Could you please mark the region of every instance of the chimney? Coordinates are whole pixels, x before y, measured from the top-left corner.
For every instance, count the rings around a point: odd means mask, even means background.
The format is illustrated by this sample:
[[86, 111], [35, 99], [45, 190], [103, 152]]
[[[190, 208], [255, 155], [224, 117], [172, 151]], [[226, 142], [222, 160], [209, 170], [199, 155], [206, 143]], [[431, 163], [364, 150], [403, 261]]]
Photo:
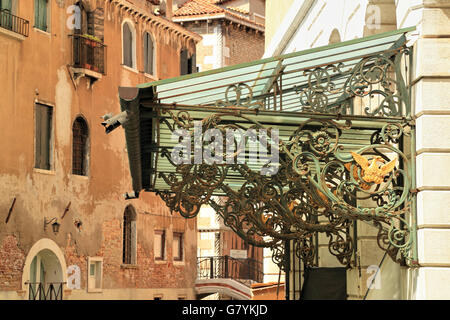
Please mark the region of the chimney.
[[168, 20], [172, 20], [173, 16], [173, 0], [166, 0], [166, 17]]

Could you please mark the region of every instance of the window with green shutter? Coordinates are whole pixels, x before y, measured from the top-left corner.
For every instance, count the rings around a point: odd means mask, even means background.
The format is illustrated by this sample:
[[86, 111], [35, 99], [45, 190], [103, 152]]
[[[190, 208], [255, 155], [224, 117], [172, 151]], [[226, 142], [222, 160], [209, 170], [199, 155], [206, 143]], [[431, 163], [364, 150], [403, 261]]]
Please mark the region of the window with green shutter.
[[48, 4], [48, 0], [35, 0], [35, 18], [34, 27], [44, 31], [47, 31], [47, 16]]
[[0, 10], [6, 10], [10, 12], [12, 12], [12, 0], [0, 0]]
[[2, 27], [8, 29], [12, 29], [12, 15], [11, 17], [12, 11], [12, 0], [0, 0], [0, 27]]
[[40, 169], [51, 170], [51, 143], [52, 121], [53, 108], [52, 107], [37, 103], [35, 106], [35, 167]]

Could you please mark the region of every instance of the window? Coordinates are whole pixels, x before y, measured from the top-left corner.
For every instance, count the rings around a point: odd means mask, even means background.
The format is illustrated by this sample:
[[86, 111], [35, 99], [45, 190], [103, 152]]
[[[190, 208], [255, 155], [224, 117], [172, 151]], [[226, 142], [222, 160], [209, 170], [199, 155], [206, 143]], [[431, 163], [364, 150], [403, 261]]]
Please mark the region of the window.
[[147, 32], [145, 32], [143, 41], [144, 45], [144, 72], [151, 75], [154, 75], [154, 61], [155, 57], [154, 50], [154, 44], [151, 35]]
[[34, 27], [44, 31], [47, 31], [48, 28], [47, 21], [48, 0], [35, 0], [35, 18]]
[[13, 13], [13, 7], [12, 0], [0, 0], [0, 27], [6, 28], [11, 30], [13, 26], [13, 19], [11, 15], [9, 15]]
[[88, 292], [101, 292], [102, 290], [102, 270], [103, 258], [99, 257], [89, 257], [88, 260]]
[[196, 57], [195, 53], [189, 57], [189, 54], [188, 50], [182, 50], [180, 53], [180, 75], [192, 74], [193, 73], [197, 72], [196, 61]]
[[133, 29], [131, 24], [127, 22], [123, 22], [123, 64], [131, 68], [135, 68], [135, 60], [134, 56], [135, 48], [135, 38], [134, 29]]
[[173, 235], [173, 257], [174, 261], [181, 261], [183, 258], [183, 234], [181, 233], [174, 232]]
[[123, 264], [136, 264], [136, 215], [134, 208], [130, 205], [125, 208], [123, 227]]
[[73, 135], [73, 143], [72, 166], [72, 173], [76, 175], [80, 175], [87, 176], [88, 152], [88, 127], [86, 121], [81, 117], [77, 117], [73, 124], [73, 129], [72, 127]]
[[12, 13], [12, 0], [0, 0], [0, 10], [5, 10], [11, 13]]
[[36, 103], [35, 108], [35, 167], [40, 169], [51, 170], [51, 153], [52, 145], [51, 147], [52, 124], [52, 117], [53, 111], [52, 107], [38, 103]]
[[164, 260], [165, 256], [165, 232], [160, 230], [155, 230], [154, 243], [154, 254], [155, 260]]

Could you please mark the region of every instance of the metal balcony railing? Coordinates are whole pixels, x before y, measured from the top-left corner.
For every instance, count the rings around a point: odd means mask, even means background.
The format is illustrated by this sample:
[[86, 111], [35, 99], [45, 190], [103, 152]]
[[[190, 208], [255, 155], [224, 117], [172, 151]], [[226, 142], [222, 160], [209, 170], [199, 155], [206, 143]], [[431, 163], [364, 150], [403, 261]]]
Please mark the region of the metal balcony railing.
[[71, 35], [73, 43], [73, 57], [72, 66], [76, 68], [81, 68], [90, 70], [106, 75], [106, 66], [107, 46], [103, 42], [96, 40], [92, 37], [84, 35], [79, 35], [75, 34]]
[[36, 282], [26, 282], [29, 287], [29, 300], [63, 300], [63, 284], [66, 282], [54, 282], [50, 283]]
[[222, 256], [206, 257], [198, 258], [197, 271], [198, 279], [206, 279], [229, 278], [248, 285], [251, 282], [263, 282], [263, 277], [262, 262], [252, 259], [236, 259], [226, 255]]
[[29, 21], [14, 15], [8, 10], [6, 9], [0, 9], [0, 27], [11, 31], [26, 37], [28, 37], [29, 33]]

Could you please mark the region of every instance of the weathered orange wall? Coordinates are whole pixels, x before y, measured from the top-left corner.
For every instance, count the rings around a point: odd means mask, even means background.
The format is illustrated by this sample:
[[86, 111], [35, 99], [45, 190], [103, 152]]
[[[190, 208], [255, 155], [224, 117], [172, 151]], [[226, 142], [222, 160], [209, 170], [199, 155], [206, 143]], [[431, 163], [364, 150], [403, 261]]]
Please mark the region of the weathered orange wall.
[[[64, 252], [67, 265], [76, 264], [81, 268], [82, 288], [86, 288], [87, 256], [103, 256], [103, 288], [193, 288], [196, 272], [196, 220], [186, 220], [171, 214], [163, 202], [156, 195], [149, 193], [142, 194], [139, 200], [126, 201], [123, 197], [124, 192], [132, 191], [124, 133], [120, 128], [106, 136], [100, 117], [108, 112], [119, 113], [118, 86], [132, 86], [155, 79], [143, 75], [141, 35], [144, 29], [141, 21], [106, 1], [97, 1], [99, 5], [108, 4], [105, 9], [104, 40], [107, 46], [107, 74], [88, 88], [87, 78], [81, 78], [76, 86], [72, 80], [67, 67], [71, 64], [72, 54], [71, 30], [66, 27], [68, 1], [49, 1], [51, 8], [50, 33], [42, 32], [33, 28], [34, 12], [33, 1], [20, 1], [17, 15], [30, 21], [29, 37], [22, 41], [0, 34], [0, 116], [3, 121], [0, 127], [1, 144], [0, 167], [0, 273], [0, 291], [21, 290], [21, 270], [26, 256], [31, 246], [41, 238], [49, 238], [55, 241]], [[34, 104], [37, 100], [53, 106], [53, 165], [50, 171], [34, 169]], [[83, 115], [89, 126], [90, 154], [88, 177], [72, 176], [72, 125], [77, 115]], [[179, 51], [182, 45], [181, 34], [177, 36], [166, 31], [167, 44], [157, 34], [157, 69], [161, 79], [179, 75]], [[122, 268], [122, 229], [124, 208], [131, 203], [137, 211], [137, 268]], [[137, 21], [137, 73], [121, 67], [121, 24], [123, 17]], [[167, 236], [167, 262], [155, 264], [153, 256], [153, 229], [165, 228]], [[172, 229], [185, 232], [185, 263], [174, 265], [172, 258]], [[61, 225], [59, 233], [55, 236], [49, 227], [45, 233], [43, 227], [44, 217], [50, 218], [57, 217]], [[15, 196], [17, 200], [9, 222], [5, 224], [6, 215]], [[73, 222], [76, 217], [83, 221], [81, 233], [76, 229]], [[70, 209], [63, 220], [59, 219], [70, 201]], [[161, 27], [153, 27], [158, 31]]]

